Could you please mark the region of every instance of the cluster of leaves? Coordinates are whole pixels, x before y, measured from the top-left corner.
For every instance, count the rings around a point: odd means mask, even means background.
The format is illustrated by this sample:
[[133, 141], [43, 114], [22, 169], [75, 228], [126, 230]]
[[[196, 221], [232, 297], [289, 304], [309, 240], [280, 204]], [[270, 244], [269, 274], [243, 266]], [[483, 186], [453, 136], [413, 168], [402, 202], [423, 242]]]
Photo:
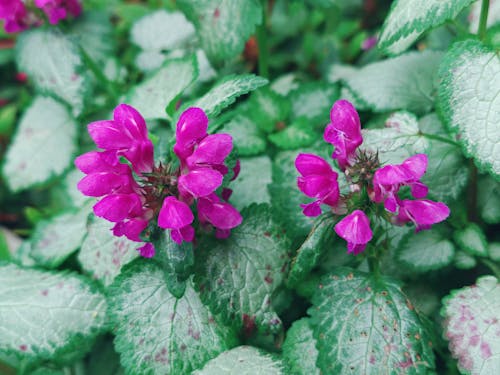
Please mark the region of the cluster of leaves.
[[[88, 0], [81, 17], [58, 28], [49, 25], [14, 35], [0, 34], [0, 142], [2, 179], [0, 190], [0, 372], [35, 374], [235, 374], [411, 374], [448, 373], [494, 374], [500, 367], [500, 238], [497, 229], [500, 222], [500, 1], [448, 0], [373, 1], [365, 0], [171, 0], [141, 2]], [[226, 241], [202, 235], [196, 244], [174, 244], [166, 234], [156, 236], [157, 257], [138, 260], [137, 244], [111, 235], [110, 224], [92, 214], [93, 201], [76, 191], [76, 182], [83, 176], [71, 164], [75, 156], [92, 148], [85, 124], [107, 117], [120, 101], [133, 105], [146, 119], [159, 156], [169, 151], [177, 118], [189, 106], [202, 107], [210, 118], [209, 130], [231, 133], [240, 157], [241, 173], [233, 185], [232, 204], [242, 211], [244, 221]], [[362, 114], [364, 149], [378, 153], [383, 163], [398, 163], [416, 153], [427, 153], [430, 161], [425, 179], [433, 199], [446, 202], [453, 213], [447, 222], [416, 234], [409, 229], [376, 223], [374, 243], [362, 256], [347, 256], [344, 242], [333, 234], [334, 217], [326, 214], [315, 220], [303, 216], [298, 204], [306, 202], [296, 187], [295, 155], [304, 151], [328, 156], [329, 150], [321, 140], [332, 102], [340, 98], [351, 100]], [[377, 34], [378, 46], [367, 50], [363, 41]]]

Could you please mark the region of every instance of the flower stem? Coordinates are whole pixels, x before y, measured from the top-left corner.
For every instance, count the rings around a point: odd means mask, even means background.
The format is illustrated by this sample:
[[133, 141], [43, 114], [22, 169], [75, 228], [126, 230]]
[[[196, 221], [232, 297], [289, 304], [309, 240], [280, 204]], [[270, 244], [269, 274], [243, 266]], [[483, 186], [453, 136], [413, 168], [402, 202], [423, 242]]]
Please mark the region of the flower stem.
[[436, 140], [441, 142], [450, 144], [455, 146], [459, 146], [460, 145], [456, 142], [447, 138], [437, 135], [425, 133], [419, 133], [426, 138]]
[[258, 63], [259, 75], [265, 78], [269, 78], [269, 73], [268, 56], [269, 58], [267, 39], [267, 0], [262, 0], [262, 23], [258, 26], [257, 31], [258, 58]]
[[97, 64], [85, 50], [80, 46], [80, 50], [83, 60], [85, 64], [92, 72], [95, 76], [98, 82], [102, 83], [101, 84], [108, 94], [113, 100], [115, 103], [118, 99], [119, 95], [114, 85], [115, 84], [108, 79]]
[[373, 256], [369, 256], [367, 259], [369, 267], [370, 272], [376, 276], [377, 276], [380, 274], [379, 263], [379, 259]]
[[481, 10], [478, 31], [478, 35], [481, 40], [485, 40], [484, 39], [486, 35], [487, 25], [487, 21], [489, 9], [489, 5], [490, 1], [488, 0], [482, 0]]
[[500, 281], [500, 267], [494, 262], [489, 259], [482, 258], [480, 259], [483, 264], [490, 269], [497, 279]]
[[469, 221], [474, 222], [478, 221], [477, 209], [478, 179], [478, 171], [472, 159], [469, 159], [469, 174], [470, 172], [469, 181], [467, 195], [467, 213]]

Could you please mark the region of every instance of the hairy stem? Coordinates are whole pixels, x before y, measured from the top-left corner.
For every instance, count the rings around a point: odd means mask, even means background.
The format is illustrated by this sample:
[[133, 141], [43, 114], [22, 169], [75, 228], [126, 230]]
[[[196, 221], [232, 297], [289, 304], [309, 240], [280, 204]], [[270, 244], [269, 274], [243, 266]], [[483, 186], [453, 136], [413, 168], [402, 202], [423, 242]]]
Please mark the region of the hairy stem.
[[472, 159], [469, 159], [469, 181], [467, 195], [467, 213], [469, 221], [474, 222], [478, 222], [477, 207], [478, 183], [478, 171]]
[[258, 26], [257, 31], [258, 58], [258, 63], [259, 75], [266, 78], [269, 78], [269, 70], [268, 59], [269, 57], [267, 39], [267, 0], [262, 0], [262, 23]]
[[482, 0], [480, 19], [479, 24], [478, 31], [478, 35], [481, 40], [485, 40], [484, 39], [486, 35], [487, 25], [487, 21], [489, 9], [489, 5], [490, 1], [488, 0]]
[[102, 86], [113, 100], [115, 103], [118, 99], [119, 95], [117, 91], [113, 82], [109, 81], [102, 71], [100, 67], [99, 67], [82, 47], [80, 47], [80, 51], [85, 65], [90, 69], [95, 76], [97, 80]]

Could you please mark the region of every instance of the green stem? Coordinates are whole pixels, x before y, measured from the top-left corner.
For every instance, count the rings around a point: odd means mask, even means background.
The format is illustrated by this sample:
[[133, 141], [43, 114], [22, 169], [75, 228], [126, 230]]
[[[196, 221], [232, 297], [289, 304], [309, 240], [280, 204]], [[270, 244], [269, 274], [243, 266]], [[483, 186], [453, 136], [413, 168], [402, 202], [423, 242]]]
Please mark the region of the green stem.
[[470, 173], [469, 179], [467, 199], [467, 209], [468, 219], [473, 222], [477, 222], [478, 220], [477, 210], [478, 180], [478, 171], [472, 159], [469, 159], [469, 175]]
[[100, 67], [99, 67], [82, 47], [80, 47], [80, 51], [83, 58], [84, 63], [92, 72], [95, 76], [97, 80], [102, 86], [113, 100], [114, 102], [118, 102], [119, 95], [115, 87], [114, 83], [109, 80], [102, 71]]
[[262, 0], [262, 21], [257, 30], [258, 57], [258, 63], [259, 75], [266, 78], [269, 78], [269, 68], [268, 61], [269, 55], [267, 39], [267, 0]]
[[367, 261], [368, 261], [369, 269], [371, 273], [377, 276], [380, 274], [379, 263], [379, 259], [373, 256], [368, 256]]
[[499, 281], [500, 281], [500, 267], [494, 262], [489, 259], [481, 258], [480, 257], [481, 262], [490, 269]]
[[484, 40], [486, 36], [487, 25], [487, 21], [489, 9], [489, 5], [490, 1], [488, 0], [482, 0], [480, 19], [479, 24], [478, 31], [478, 35], [481, 40]]
[[425, 137], [429, 139], [433, 139], [441, 142], [450, 144], [458, 147], [459, 145], [458, 143], [445, 137], [444, 137], [437, 135], [432, 134], [424, 133], [421, 132], [420, 134]]

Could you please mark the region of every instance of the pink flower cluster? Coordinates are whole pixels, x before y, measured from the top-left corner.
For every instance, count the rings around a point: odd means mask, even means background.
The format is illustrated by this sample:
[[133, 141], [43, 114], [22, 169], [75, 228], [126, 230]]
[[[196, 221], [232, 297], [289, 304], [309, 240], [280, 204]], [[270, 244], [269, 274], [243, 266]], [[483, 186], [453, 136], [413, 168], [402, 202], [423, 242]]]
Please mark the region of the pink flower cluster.
[[[403, 225], [409, 222], [415, 224], [417, 231], [430, 228], [434, 224], [442, 221], [449, 216], [449, 208], [443, 203], [424, 199], [428, 192], [428, 188], [420, 180], [426, 171], [428, 160], [426, 154], [418, 154], [408, 158], [398, 165], [388, 165], [380, 167], [377, 155], [369, 156], [357, 150], [363, 141], [359, 116], [352, 104], [344, 99], [335, 102], [330, 113], [331, 123], [327, 125], [324, 134], [325, 141], [335, 146], [332, 158], [336, 160], [351, 186], [352, 193], [345, 197], [341, 197], [338, 182], [338, 175], [324, 159], [312, 154], [298, 154], [294, 165], [300, 174], [297, 181], [298, 187], [306, 196], [317, 199], [310, 204], [301, 205], [306, 216], [314, 217], [321, 214], [320, 204], [328, 205], [334, 212], [339, 212], [349, 206], [353, 194], [361, 194], [366, 190], [369, 202], [364, 203], [364, 207], [371, 203], [383, 203], [385, 208], [392, 215], [392, 222], [397, 225]], [[334, 228], [336, 233], [347, 242], [348, 253], [360, 254], [373, 236], [369, 218], [363, 210], [353, 209], [351, 213], [338, 222]], [[414, 199], [400, 199], [398, 193], [403, 186], [408, 186]]]
[[56, 24], [61, 20], [66, 18], [69, 14], [75, 17], [81, 13], [82, 7], [78, 0], [34, 0], [34, 4], [35, 8], [29, 9], [25, 3], [21, 0], [0, 0], [0, 20], [4, 20], [4, 28], [7, 33], [13, 33], [22, 31], [32, 26], [38, 26], [43, 22], [36, 14], [37, 9], [41, 9], [48, 19], [50, 24]]
[[[140, 234], [147, 228], [151, 220], [157, 217], [159, 227], [170, 230], [171, 237], [177, 243], [193, 241], [194, 236], [192, 204], [196, 201], [199, 222], [204, 225], [215, 227], [217, 237], [227, 237], [232, 229], [241, 223], [242, 219], [238, 211], [228, 203], [220, 199], [215, 192], [221, 185], [224, 175], [229, 172], [224, 162], [232, 149], [232, 138], [226, 134], [207, 135], [208, 119], [200, 108], [189, 108], [181, 116], [177, 124], [175, 152], [179, 159], [180, 167], [174, 167], [170, 164], [155, 166], [153, 143], [149, 140], [146, 124], [140, 113], [132, 107], [121, 103], [114, 109], [113, 120], [96, 121], [88, 125], [88, 131], [95, 144], [103, 151], [90, 151], [76, 158], [75, 164], [86, 175], [78, 184], [78, 188], [85, 196], [102, 197], [94, 206], [94, 214], [114, 223], [113, 234], [117, 236], [125, 236], [133, 241], [141, 242]], [[154, 246], [149, 242], [138, 249], [143, 257], [152, 257], [155, 251]]]

